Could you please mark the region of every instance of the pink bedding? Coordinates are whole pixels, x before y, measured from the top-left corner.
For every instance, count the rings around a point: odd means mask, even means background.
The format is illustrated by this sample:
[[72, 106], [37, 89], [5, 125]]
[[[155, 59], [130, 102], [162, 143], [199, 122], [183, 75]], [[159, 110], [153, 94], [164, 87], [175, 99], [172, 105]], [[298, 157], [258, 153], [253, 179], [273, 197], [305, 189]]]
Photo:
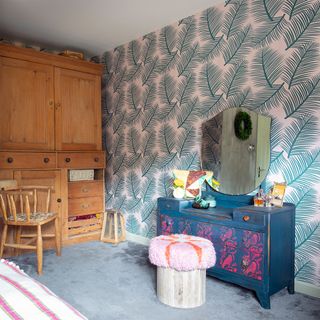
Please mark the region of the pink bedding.
[[27, 275], [14, 264], [9, 262], [6, 260], [0, 260], [0, 320], [45, 320], [49, 319], [56, 320], [82, 320], [87, 319], [71, 306], [57, 296], [42, 284]]

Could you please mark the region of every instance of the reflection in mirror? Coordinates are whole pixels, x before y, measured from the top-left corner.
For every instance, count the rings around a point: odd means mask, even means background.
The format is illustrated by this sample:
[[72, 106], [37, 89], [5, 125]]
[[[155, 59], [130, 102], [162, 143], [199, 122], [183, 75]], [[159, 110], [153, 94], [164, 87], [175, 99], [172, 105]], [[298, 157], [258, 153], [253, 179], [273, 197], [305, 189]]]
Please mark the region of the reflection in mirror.
[[[256, 189], [266, 177], [270, 162], [270, 132], [271, 118], [259, 114], [242, 107], [240, 108], [233, 108], [225, 110], [206, 122], [202, 124], [202, 142], [201, 151], [202, 169], [214, 171], [214, 175], [221, 184], [219, 190], [221, 193], [236, 195], [249, 193]], [[235, 133], [235, 119], [240, 111], [244, 116], [236, 126], [241, 135]], [[250, 122], [252, 128], [250, 131]]]

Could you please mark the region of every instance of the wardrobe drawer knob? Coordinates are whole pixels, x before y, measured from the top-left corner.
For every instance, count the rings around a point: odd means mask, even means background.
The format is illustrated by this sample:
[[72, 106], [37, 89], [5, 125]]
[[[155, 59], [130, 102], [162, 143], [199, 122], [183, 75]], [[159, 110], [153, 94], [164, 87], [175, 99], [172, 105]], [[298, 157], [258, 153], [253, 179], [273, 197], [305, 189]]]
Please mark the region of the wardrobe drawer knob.
[[97, 157], [95, 157], [94, 160], [95, 162], [99, 162], [99, 158]]
[[49, 163], [50, 159], [46, 157], [43, 159], [44, 163]]
[[13, 163], [14, 159], [12, 157], [8, 157], [7, 160], [8, 163]]
[[65, 158], [65, 162], [69, 163], [70, 161], [71, 163], [71, 159], [69, 158]]
[[246, 222], [250, 220], [250, 216], [246, 215], [244, 216], [243, 217], [243, 221], [245, 221]]

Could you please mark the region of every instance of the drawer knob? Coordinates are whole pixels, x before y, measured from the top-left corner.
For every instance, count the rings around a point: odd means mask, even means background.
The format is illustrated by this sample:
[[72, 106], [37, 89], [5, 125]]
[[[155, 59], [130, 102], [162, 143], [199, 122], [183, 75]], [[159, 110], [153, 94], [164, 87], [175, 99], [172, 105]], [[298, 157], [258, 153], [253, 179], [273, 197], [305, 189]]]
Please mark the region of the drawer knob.
[[250, 220], [250, 216], [246, 215], [244, 216], [243, 217], [243, 221], [245, 221], [246, 222]]
[[89, 189], [87, 188], [83, 188], [80, 190], [84, 193], [88, 193], [89, 191]]
[[46, 157], [43, 159], [44, 163], [49, 163], [50, 159]]
[[65, 157], [65, 162], [69, 163], [71, 160], [71, 159], [67, 157], [66, 159]]
[[97, 157], [95, 157], [94, 160], [95, 162], [99, 162], [99, 158]]
[[60, 199], [59, 197], [57, 200], [58, 203], [61, 203], [62, 201], [61, 197]]
[[81, 207], [82, 209], [86, 209], [89, 208], [89, 204], [82, 204]]
[[7, 162], [9, 163], [13, 163], [14, 159], [12, 157], [8, 157], [10, 158], [7, 158]]

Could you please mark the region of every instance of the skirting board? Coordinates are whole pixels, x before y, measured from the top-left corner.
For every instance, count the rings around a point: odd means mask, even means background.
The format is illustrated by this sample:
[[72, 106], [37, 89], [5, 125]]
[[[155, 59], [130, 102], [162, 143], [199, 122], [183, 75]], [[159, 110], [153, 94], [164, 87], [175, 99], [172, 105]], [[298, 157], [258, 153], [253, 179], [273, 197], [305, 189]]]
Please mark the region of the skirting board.
[[[295, 291], [301, 293], [312, 296], [318, 298], [320, 298], [320, 287], [315, 286], [311, 284], [295, 280]], [[127, 232], [127, 240], [147, 246], [149, 246], [150, 243], [150, 239], [145, 237]]]
[[142, 236], [127, 232], [126, 233], [126, 238], [129, 242], [130, 241], [141, 244], [147, 246], [149, 246], [150, 242], [150, 239]]
[[298, 281], [296, 279], [295, 284], [295, 291], [301, 293], [312, 296], [318, 298], [320, 298], [320, 287], [304, 282]]

